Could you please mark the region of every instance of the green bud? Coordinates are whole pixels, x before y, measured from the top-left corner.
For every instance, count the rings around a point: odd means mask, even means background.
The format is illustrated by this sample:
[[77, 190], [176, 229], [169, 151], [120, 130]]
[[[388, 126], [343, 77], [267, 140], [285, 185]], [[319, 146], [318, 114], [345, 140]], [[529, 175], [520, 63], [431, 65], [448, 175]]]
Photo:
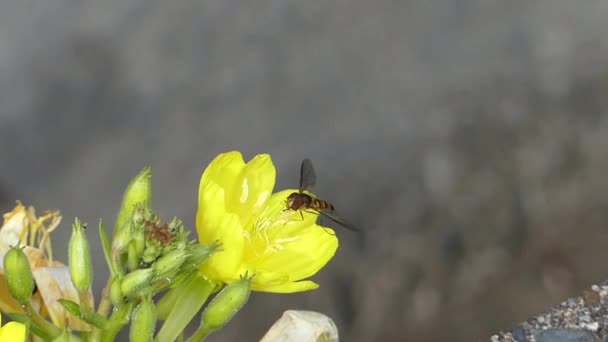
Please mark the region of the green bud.
[[34, 290], [35, 282], [28, 260], [21, 247], [11, 247], [4, 257], [4, 269], [8, 287], [13, 298], [23, 305], [29, 302]]
[[138, 259], [139, 259], [144, 251], [146, 244], [146, 240], [145, 231], [143, 227], [142, 227], [138, 229], [135, 229], [133, 238], [132, 243], [134, 246]]
[[117, 231], [127, 223], [131, 218], [133, 216], [135, 204], [139, 203], [149, 207], [151, 204], [151, 167], [145, 167], [128, 185], [125, 191], [114, 229], [114, 235], [116, 235]]
[[72, 227], [73, 229], [69, 244], [69, 268], [72, 281], [76, 289], [81, 292], [88, 291], [90, 288], [92, 281], [92, 265], [89, 244], [85, 234], [85, 226], [76, 218]]
[[219, 329], [220, 329], [229, 322], [247, 301], [251, 290], [251, 279], [246, 276], [226, 286], [216, 295], [203, 312], [202, 317], [201, 325], [208, 334]]
[[175, 249], [156, 260], [152, 267], [157, 273], [157, 278], [160, 278], [173, 275], [177, 272], [179, 268], [184, 262], [189, 255], [189, 252], [185, 249]]
[[135, 270], [139, 268], [139, 256], [137, 252], [136, 251], [135, 242], [134, 244], [133, 241], [128, 245], [127, 258], [129, 270]]
[[115, 232], [113, 238], [111, 247], [112, 257], [115, 262], [118, 262], [119, 258], [127, 249], [133, 238], [133, 226], [131, 222], [127, 222], [122, 228]]
[[180, 273], [189, 273], [195, 270], [199, 269], [200, 265], [213, 253], [219, 249], [220, 243], [214, 243], [209, 245], [203, 245], [197, 244], [190, 247], [190, 255], [186, 259], [182, 265], [180, 269]]
[[150, 285], [154, 276], [155, 276], [155, 271], [150, 268], [145, 269], [139, 269], [129, 273], [122, 278], [120, 285], [120, 289], [124, 297], [131, 297], [137, 292]]
[[150, 298], [144, 298], [141, 302], [135, 309], [132, 316], [132, 323], [130, 329], [130, 341], [135, 342], [152, 342], [157, 319], [157, 313], [155, 305]]
[[118, 308], [122, 306], [124, 303], [124, 297], [121, 288], [121, 279], [119, 276], [115, 276], [112, 280], [110, 286], [110, 299], [113, 305]]
[[156, 260], [158, 258], [162, 251], [162, 247], [156, 243], [149, 241], [149, 242], [141, 258], [144, 263], [146, 264], [150, 264]]

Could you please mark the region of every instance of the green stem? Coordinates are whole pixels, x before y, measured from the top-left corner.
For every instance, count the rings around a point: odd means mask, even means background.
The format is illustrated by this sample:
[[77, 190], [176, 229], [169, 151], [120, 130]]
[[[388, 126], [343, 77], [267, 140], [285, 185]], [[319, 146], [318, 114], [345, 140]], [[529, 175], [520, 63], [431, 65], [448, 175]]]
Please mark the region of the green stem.
[[[93, 309], [90, 296], [88, 295], [88, 291], [79, 291], [78, 295], [80, 303], [81, 315], [80, 319], [86, 319], [91, 313]], [[92, 334], [83, 330], [80, 335], [82, 340], [89, 341], [89, 338]], [[92, 331], [99, 330], [92, 325], [90, 325]]]
[[54, 338], [62, 334], [62, 330], [57, 327], [44, 319], [32, 306], [31, 303], [28, 303], [22, 306], [25, 313], [31, 320], [35, 324], [45, 333]]
[[203, 342], [209, 336], [211, 332], [207, 328], [203, 326], [199, 326], [199, 327], [195, 332], [186, 342]]
[[134, 302], [128, 302], [120, 308], [114, 311], [110, 317], [108, 321], [107, 328], [103, 332], [100, 341], [105, 342], [110, 342], [114, 341], [116, 336], [121, 329], [129, 322], [134, 306]]
[[105, 286], [102, 291], [101, 297], [97, 312], [99, 314], [105, 318], [109, 313], [112, 305], [109, 294], [110, 288], [112, 281], [112, 277], [110, 277], [107, 281]]
[[81, 313], [84, 316], [81, 319], [92, 311], [92, 305], [90, 296], [88, 294], [90, 293], [87, 291], [79, 291], [78, 295], [79, 297]]
[[[112, 277], [109, 277], [105, 286], [102, 290], [101, 297], [98, 308], [97, 313], [105, 319], [108, 315], [112, 306], [109, 294], [109, 290], [111, 285]], [[90, 336], [89, 341], [92, 342], [99, 342], [101, 339], [102, 330], [98, 328], [94, 328]]]

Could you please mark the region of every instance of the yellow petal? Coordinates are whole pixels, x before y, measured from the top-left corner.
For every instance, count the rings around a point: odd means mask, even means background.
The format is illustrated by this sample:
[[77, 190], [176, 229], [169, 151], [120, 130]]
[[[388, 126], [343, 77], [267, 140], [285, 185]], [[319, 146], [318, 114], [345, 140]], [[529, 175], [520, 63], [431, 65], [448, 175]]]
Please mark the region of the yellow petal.
[[0, 328], [0, 341], [4, 341], [19, 342], [25, 341], [26, 333], [26, 328], [24, 324], [16, 322], [10, 322]]
[[196, 224], [198, 236], [201, 243], [210, 243], [214, 241], [215, 237], [215, 230], [220, 223], [223, 215], [228, 215], [224, 204], [225, 190], [216, 183], [212, 182], [205, 182], [205, 185], [201, 180], [201, 184], [199, 192], [199, 200], [196, 218]]
[[228, 193], [232, 192], [236, 181], [236, 177], [242, 172], [246, 165], [240, 152], [235, 151], [219, 154], [208, 166], [205, 170], [201, 178], [199, 189], [199, 197], [203, 188], [208, 182], [212, 182], [218, 185]]
[[319, 287], [319, 285], [313, 281], [305, 280], [307, 281], [289, 282], [280, 285], [272, 286], [261, 286], [257, 287], [252, 282], [252, 290], [257, 291], [263, 292], [280, 293], [288, 293], [301, 292], [306, 291], [313, 290]]
[[245, 258], [248, 264], [255, 265], [256, 272], [266, 272], [270, 271], [281, 274], [289, 274], [291, 280], [300, 280], [311, 276], [318, 272], [334, 255], [338, 247], [338, 240], [333, 230], [329, 228], [320, 226], [314, 223], [318, 219], [318, 214], [313, 212], [286, 210], [286, 199], [289, 194], [297, 190], [289, 189], [272, 195], [256, 223], [256, 233], [250, 241], [250, 247], [246, 252]]
[[261, 208], [265, 205], [273, 190], [276, 176], [276, 170], [271, 158], [268, 154], [261, 154], [255, 156], [242, 170], [237, 179], [231, 193], [228, 194], [227, 207], [228, 211], [234, 212], [238, 214], [244, 226], [251, 226], [251, 218], [257, 215]]
[[[247, 272], [247, 274], [254, 274], [252, 281], [252, 287], [260, 286], [258, 287], [265, 286], [275, 286], [283, 284], [289, 282], [290, 280], [289, 274], [280, 273], [267, 270], [256, 270]], [[238, 274], [245, 274], [241, 269]]]
[[280, 226], [289, 226], [295, 229], [307, 227], [315, 223], [318, 218], [318, 212], [301, 210], [295, 211], [287, 208], [287, 198], [290, 194], [299, 191], [295, 189], [288, 189], [272, 194], [269, 198], [264, 209], [260, 213], [257, 220], [254, 224], [254, 228], [258, 231], [264, 231], [270, 228], [280, 228]]
[[334, 255], [338, 247], [338, 240], [335, 234], [329, 229], [316, 225], [312, 225], [303, 229], [296, 230], [291, 227], [287, 226], [275, 237], [269, 237], [278, 247], [271, 253], [266, 253], [255, 261], [256, 269], [261, 270], [271, 270], [275, 272], [289, 274], [291, 280], [300, 280], [311, 276], [318, 272]]
[[[197, 229], [199, 240], [202, 244], [208, 244], [218, 241], [222, 244], [221, 246], [222, 250], [212, 254], [210, 258], [202, 265], [202, 269], [212, 278], [216, 280], [221, 280], [238, 279], [236, 273], [237, 270], [242, 261], [245, 239], [243, 234], [243, 230], [237, 215], [225, 212], [222, 207], [218, 202], [223, 203], [224, 190], [214, 183], [208, 183], [201, 193], [202, 200], [199, 202], [199, 206], [197, 214]], [[213, 197], [217, 200], [208, 200]]]

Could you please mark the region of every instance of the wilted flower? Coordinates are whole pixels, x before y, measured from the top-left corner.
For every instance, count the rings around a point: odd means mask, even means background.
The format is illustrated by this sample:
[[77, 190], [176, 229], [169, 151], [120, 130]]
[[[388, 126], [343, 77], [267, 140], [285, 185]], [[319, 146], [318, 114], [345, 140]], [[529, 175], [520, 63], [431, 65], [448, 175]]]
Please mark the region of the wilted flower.
[[[3, 215], [4, 221], [0, 229], [0, 257], [4, 258], [11, 246], [24, 246], [23, 251], [27, 257], [36, 283], [37, 289], [32, 298], [32, 304], [41, 314], [50, 316], [53, 323], [59, 327], [69, 327], [74, 330], [89, 330], [87, 325], [66, 311], [57, 300], [61, 298], [79, 302], [79, 296], [71, 281], [68, 267], [57, 261], [52, 260], [52, 252], [50, 234], [61, 223], [61, 214], [57, 211], [46, 211], [41, 216], [37, 216], [33, 207], [26, 207], [18, 201], [16, 207], [10, 212]], [[0, 279], [0, 312], [19, 313], [23, 310], [9, 293], [5, 279]], [[5, 278], [2, 262], [0, 263], [0, 278]]]

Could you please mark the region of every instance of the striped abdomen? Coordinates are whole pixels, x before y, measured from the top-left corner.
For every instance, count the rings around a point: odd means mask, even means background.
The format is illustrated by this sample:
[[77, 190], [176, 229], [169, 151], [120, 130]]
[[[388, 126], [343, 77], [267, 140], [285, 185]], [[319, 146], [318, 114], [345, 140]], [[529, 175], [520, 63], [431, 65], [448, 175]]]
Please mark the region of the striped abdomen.
[[293, 210], [309, 209], [330, 211], [334, 211], [334, 206], [330, 203], [313, 197], [305, 193], [298, 192], [294, 192], [288, 196], [287, 201], [287, 208]]
[[330, 203], [326, 201], [314, 198], [313, 197], [310, 203], [310, 208], [318, 210], [323, 210], [334, 211], [334, 206]]

